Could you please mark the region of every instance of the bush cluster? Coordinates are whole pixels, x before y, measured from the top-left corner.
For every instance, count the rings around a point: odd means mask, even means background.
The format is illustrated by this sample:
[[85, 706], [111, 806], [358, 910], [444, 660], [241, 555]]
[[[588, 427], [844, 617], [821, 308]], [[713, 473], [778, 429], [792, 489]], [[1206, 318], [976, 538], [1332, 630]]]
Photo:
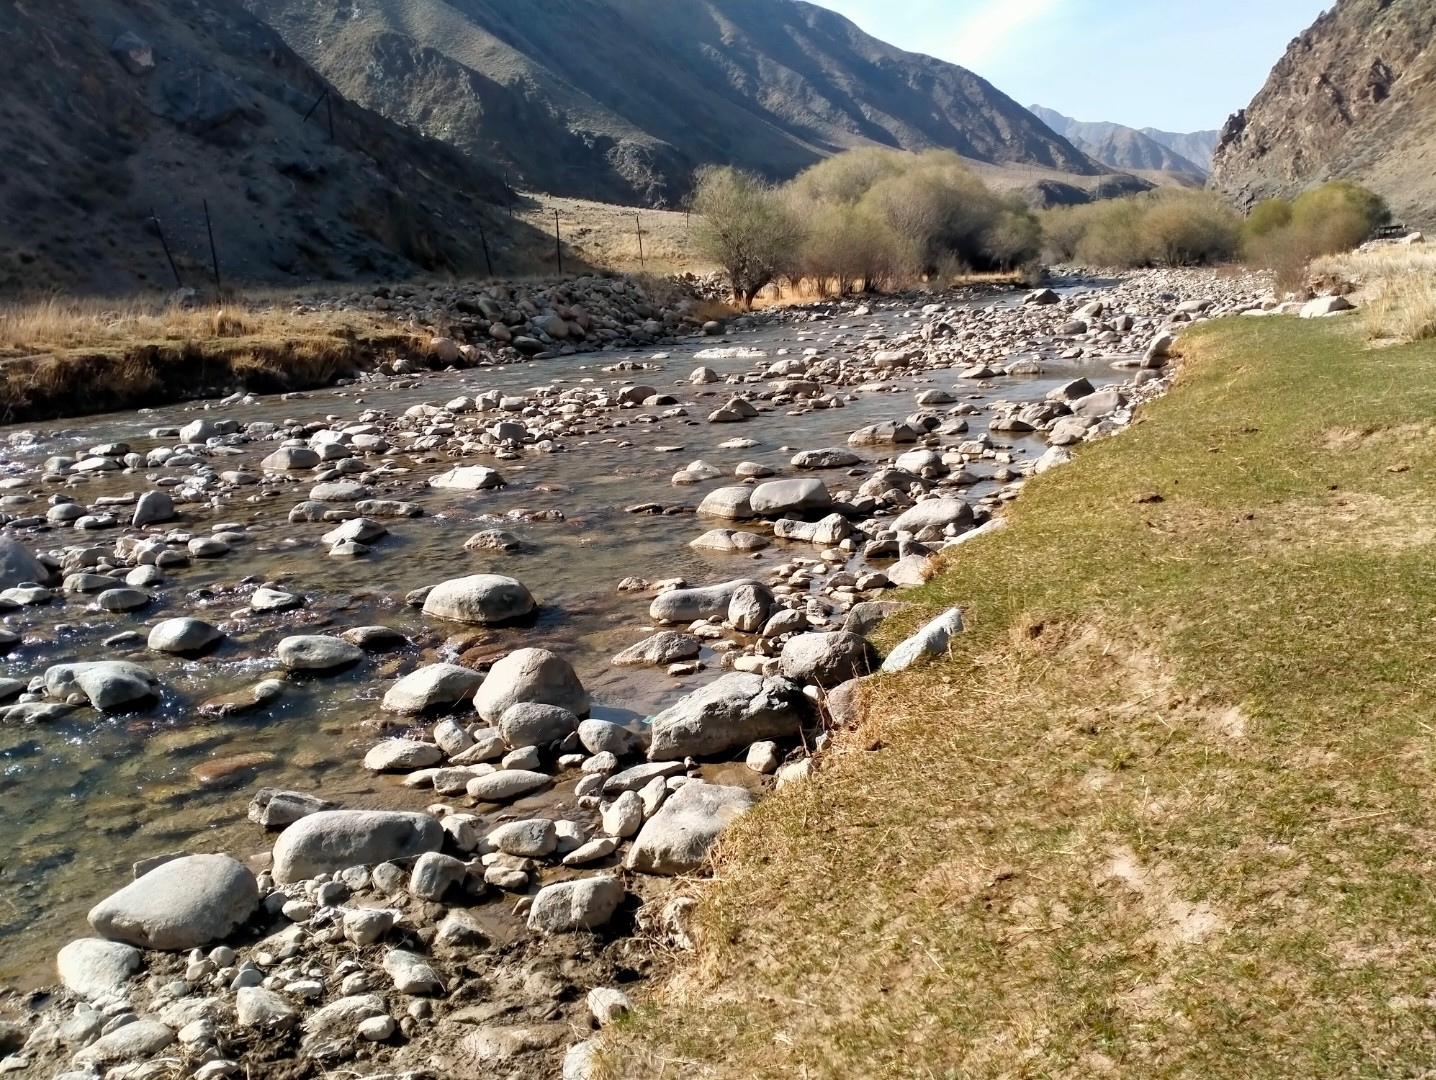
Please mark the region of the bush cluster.
[[1047, 258], [1055, 262], [1073, 262], [1120, 268], [1214, 265], [1233, 261], [1241, 250], [1242, 220], [1232, 207], [1214, 192], [1166, 189], [1108, 201], [1044, 211], [1041, 221]]
[[692, 206], [702, 221], [695, 236], [701, 249], [729, 272], [736, 298], [745, 305], [769, 282], [807, 280], [823, 292], [894, 288], [919, 280], [971, 271], [1006, 271], [1029, 264], [1041, 253], [1041, 226], [1019, 195], [996, 195], [950, 151], [915, 153], [865, 148], [839, 154], [810, 168], [786, 185], [776, 186], [732, 168], [708, 168], [699, 172]]
[[1290, 201], [1277, 198], [1262, 201], [1255, 206], [1243, 227], [1242, 254], [1247, 265], [1271, 271], [1282, 288], [1292, 289], [1304, 284], [1308, 266], [1314, 259], [1351, 250], [1367, 240], [1378, 226], [1389, 220], [1389, 211], [1380, 196], [1352, 182], [1336, 181], [1311, 190]]
[[1274, 272], [1279, 287], [1300, 286], [1313, 259], [1357, 247], [1388, 215], [1383, 201], [1372, 192], [1345, 181], [1327, 183], [1292, 200], [1270, 199], [1257, 204], [1245, 220], [1216, 192], [1172, 188], [1034, 214], [1017, 194], [995, 194], [950, 150], [913, 153], [876, 148], [849, 151], [820, 162], [782, 186], [736, 169], [712, 166], [698, 173], [692, 208], [699, 215], [698, 248], [728, 271], [736, 300], [746, 307], [760, 290], [774, 281], [807, 282], [823, 293], [895, 288], [970, 271], [1002, 271], [1029, 267], [1040, 255], [1054, 263], [1076, 263], [1117, 268], [1208, 266], [1238, 262]]

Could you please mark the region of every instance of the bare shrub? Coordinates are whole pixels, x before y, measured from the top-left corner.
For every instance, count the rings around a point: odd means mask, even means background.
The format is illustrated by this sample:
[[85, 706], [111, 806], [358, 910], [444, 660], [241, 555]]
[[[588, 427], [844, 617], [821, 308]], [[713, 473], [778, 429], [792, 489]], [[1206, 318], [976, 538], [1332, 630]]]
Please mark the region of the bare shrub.
[[756, 175], [727, 167], [707, 167], [699, 171], [691, 208], [698, 217], [694, 231], [696, 246], [727, 272], [735, 299], [745, 310], [762, 287], [793, 272], [803, 235], [801, 223], [782, 193]]
[[1089, 264], [1119, 268], [1210, 265], [1231, 261], [1238, 251], [1241, 221], [1229, 205], [1214, 193], [1168, 189], [1099, 203], [1047, 211], [1042, 218], [1047, 254], [1056, 261], [1078, 260]]
[[1304, 193], [1293, 201], [1267, 199], [1257, 205], [1243, 227], [1242, 244], [1244, 259], [1250, 266], [1271, 271], [1279, 288], [1290, 291], [1298, 289], [1307, 281], [1308, 267], [1314, 259], [1354, 249], [1369, 237], [1376, 227], [1390, 218], [1382, 198], [1367, 189], [1346, 181], [1335, 181]]

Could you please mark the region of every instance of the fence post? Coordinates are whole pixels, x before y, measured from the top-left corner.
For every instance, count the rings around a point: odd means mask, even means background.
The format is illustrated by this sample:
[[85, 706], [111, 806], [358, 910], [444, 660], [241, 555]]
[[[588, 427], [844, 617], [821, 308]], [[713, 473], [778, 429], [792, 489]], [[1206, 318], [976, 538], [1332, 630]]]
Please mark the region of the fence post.
[[563, 266], [559, 211], [554, 209], [556, 247], [557, 258], [558, 276], [563, 278]]
[[151, 208], [151, 219], [155, 225], [165, 255], [175, 279], [177, 288], [183, 288], [183, 284], [165, 237], [161, 224], [153, 208]]
[[640, 261], [640, 267], [641, 271], [645, 270], [646, 266], [642, 239], [641, 218], [639, 213], [635, 211], [635, 218], [637, 230], [638, 246]]
[[212, 257], [213, 272], [217, 293], [222, 290], [219, 265], [210, 216], [206, 199], [203, 203], [207, 231]]
[[492, 279], [495, 275], [489, 248], [487, 244], [486, 236], [481, 217], [478, 221], [478, 227], [489, 276]]

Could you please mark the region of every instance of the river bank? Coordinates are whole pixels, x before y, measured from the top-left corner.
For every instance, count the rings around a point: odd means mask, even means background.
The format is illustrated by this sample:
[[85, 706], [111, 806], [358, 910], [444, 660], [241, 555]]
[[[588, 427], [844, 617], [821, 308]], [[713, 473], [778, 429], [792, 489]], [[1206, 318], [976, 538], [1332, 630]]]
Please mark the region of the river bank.
[[1034, 479], [1009, 515], [1009, 528], [959, 548], [877, 640], [887, 648], [936, 613], [960, 607], [965, 625], [946, 661], [873, 680], [861, 719], [837, 738], [808, 782], [770, 797], [726, 834], [714, 884], [699, 891], [693, 954], [620, 1032], [606, 1035], [608, 1076], [807, 1077], [937, 1076], [1328, 1077], [1419, 1069], [1428, 1056], [1432, 856], [1433, 615], [1435, 611], [1432, 342], [1368, 348], [1360, 317], [1331, 320], [1226, 320], [1183, 335], [1179, 385], [1119, 438], [1077, 448], [1074, 464]]
[[[1065, 462], [1069, 447], [1123, 429], [1137, 403], [1161, 393], [1171, 334], [1206, 316], [1263, 308], [1260, 282], [1195, 273], [1150, 273], [1028, 297], [997, 294], [975, 302], [850, 301], [767, 315], [732, 339], [693, 337], [656, 350], [566, 355], [466, 371], [374, 375], [315, 397], [247, 398], [103, 417], [63, 429], [5, 431], [6, 637], [7, 815], [19, 857], [5, 867], [7, 959], [22, 1067], [52, 1073], [71, 1058], [137, 1075], [174, 1067], [214, 1077], [247, 1068], [307, 1076], [347, 1060], [363, 1073], [431, 1069], [447, 1075], [552, 1075], [594, 1022], [587, 995], [638, 981], [685, 930], [691, 904], [673, 878], [701, 868], [715, 832], [780, 783], [799, 782], [848, 696], [841, 686], [879, 663], [870, 637], [905, 589], [928, 579], [942, 548], [993, 528], [1033, 475]], [[227, 852], [241, 861], [159, 865], [89, 914], [107, 963], [70, 969], [66, 988], [33, 996], [58, 945], [85, 933], [85, 911], [125, 885], [131, 863], [179, 852]], [[178, 883], [203, 880], [234, 914], [164, 937]], [[623, 1004], [600, 993], [601, 1018]]]
[[0, 423], [35, 422], [203, 399], [317, 390], [367, 374], [394, 374], [487, 367], [557, 357], [654, 346], [697, 332], [728, 309], [700, 297], [698, 281], [588, 275], [557, 282], [483, 282], [381, 285], [346, 291], [273, 292], [216, 300], [185, 290], [163, 301], [49, 300], [37, 303], [0, 305]]

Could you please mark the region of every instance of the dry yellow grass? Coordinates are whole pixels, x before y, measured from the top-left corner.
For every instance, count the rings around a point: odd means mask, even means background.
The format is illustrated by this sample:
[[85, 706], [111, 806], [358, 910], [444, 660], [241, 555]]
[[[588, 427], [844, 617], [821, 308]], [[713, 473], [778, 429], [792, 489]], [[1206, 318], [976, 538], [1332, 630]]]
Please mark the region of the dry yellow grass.
[[812, 779], [771, 796], [729, 831], [695, 920], [699, 954], [619, 1032], [605, 1036], [612, 1077], [832, 1080], [1084, 1077], [1276, 1079], [1421, 1076], [1430, 1065], [1436, 874], [1436, 564], [1432, 557], [1436, 450], [1427, 434], [1436, 411], [1436, 344], [1364, 349], [1356, 323], [1231, 320], [1192, 332], [1180, 389], [1148, 408], [1124, 436], [1081, 448], [1074, 464], [1032, 480], [1007, 529], [961, 548], [887, 636], [892, 640], [948, 605], [961, 605], [969, 625], [946, 659], [872, 683], [862, 725], [840, 735]]
[[[557, 209], [564, 248], [590, 265], [620, 272], [644, 272], [657, 275], [706, 274], [716, 269], [690, 242], [690, 220], [685, 212], [627, 207], [545, 195], [531, 195], [517, 212], [522, 221], [550, 237], [554, 234], [554, 213]], [[640, 255], [640, 226], [642, 251]]]
[[1358, 297], [1369, 338], [1379, 342], [1407, 342], [1436, 337], [1436, 252], [1425, 245], [1396, 246], [1390, 245], [1319, 259], [1312, 266], [1312, 273], [1322, 277], [1335, 277], [1354, 282], [1360, 286]]
[[241, 386], [266, 391], [320, 386], [359, 366], [378, 353], [413, 348], [411, 332], [378, 315], [361, 312], [296, 312], [293, 303], [237, 300], [220, 305], [188, 307], [163, 302], [56, 299], [0, 307], [0, 423], [42, 419], [148, 405]]

